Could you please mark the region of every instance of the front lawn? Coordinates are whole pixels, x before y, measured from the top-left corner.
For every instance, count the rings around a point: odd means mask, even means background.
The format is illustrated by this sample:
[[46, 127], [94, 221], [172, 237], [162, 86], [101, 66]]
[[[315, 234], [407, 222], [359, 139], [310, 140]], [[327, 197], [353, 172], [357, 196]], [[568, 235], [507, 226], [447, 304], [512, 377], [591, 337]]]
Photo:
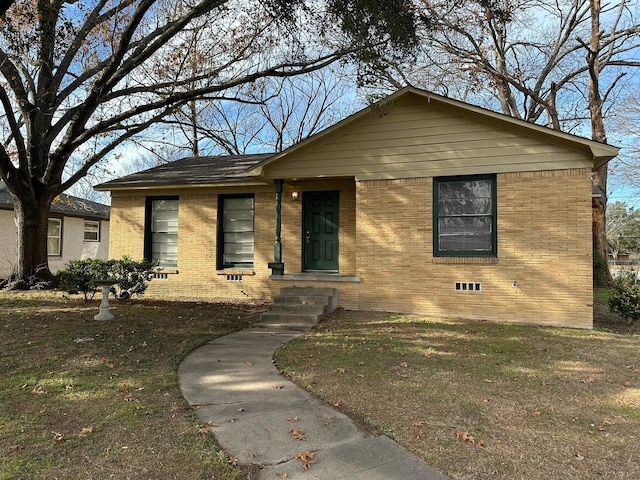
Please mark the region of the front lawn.
[[113, 322], [98, 322], [92, 319], [98, 311], [98, 300], [86, 303], [77, 298], [66, 300], [60, 292], [0, 293], [0, 479], [84, 479], [185, 479], [210, 478], [229, 480], [242, 478], [239, 472], [228, 464], [227, 456], [219, 452], [211, 435], [201, 433], [194, 412], [181, 396], [176, 377], [177, 364], [186, 354], [200, 344], [243, 327], [256, 318], [256, 313], [249, 307], [192, 303], [171, 303], [135, 300], [130, 304], [112, 302], [112, 312], [117, 316]]
[[606, 303], [607, 292], [598, 291], [595, 297], [598, 328], [592, 331], [436, 319], [380, 313], [338, 311], [319, 324], [316, 329], [283, 347], [277, 354], [277, 365], [295, 381], [342, 410], [363, 420], [373, 429], [385, 433], [454, 479], [639, 479], [638, 444], [640, 440], [640, 334], [609, 312]]
[[[609, 313], [604, 290], [595, 295], [596, 330], [588, 331], [433, 319], [380, 313], [339, 311], [320, 323], [314, 330], [285, 346], [277, 355], [278, 363], [292, 378], [342, 410], [360, 418], [373, 429], [383, 431], [455, 479], [640, 478], [637, 448], [640, 433], [640, 337], [637, 330]], [[189, 351], [210, 339], [241, 329], [257, 319], [261, 307], [135, 300], [129, 304], [112, 302], [115, 322], [94, 322], [99, 303], [66, 298], [58, 292], [0, 293], [0, 479], [187, 479], [250, 480], [253, 471], [241, 472], [230, 464], [180, 395], [175, 368]]]

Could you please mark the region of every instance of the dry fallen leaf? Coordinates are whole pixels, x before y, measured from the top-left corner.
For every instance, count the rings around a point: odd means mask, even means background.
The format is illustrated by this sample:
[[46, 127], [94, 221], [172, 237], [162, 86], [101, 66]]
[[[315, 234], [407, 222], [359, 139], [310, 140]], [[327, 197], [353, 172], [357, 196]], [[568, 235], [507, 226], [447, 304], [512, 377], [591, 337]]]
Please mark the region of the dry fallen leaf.
[[605, 418], [598, 426], [597, 429], [600, 431], [604, 431], [607, 426], [613, 425], [613, 422]]
[[288, 478], [288, 474], [285, 472], [278, 472], [280, 473], [275, 474], [279, 477], [283, 479], [284, 479]]
[[89, 434], [94, 432], [94, 427], [92, 426], [88, 427], [83, 427], [79, 435], [82, 436]]
[[465, 442], [475, 443], [475, 438], [467, 432], [460, 431], [456, 431], [456, 438]]
[[343, 402], [341, 401], [339, 401], [333, 404], [333, 406], [337, 408], [341, 408], [343, 406]]
[[337, 369], [338, 373], [340, 373], [345, 374], [346, 372], [346, 368], [341, 368], [343, 367]]
[[42, 395], [47, 393], [40, 385], [36, 385], [31, 392], [32, 394], [37, 395]]
[[232, 455], [228, 455], [228, 459], [229, 463], [233, 466], [237, 466], [239, 461], [238, 458]]
[[273, 387], [275, 389], [283, 389], [284, 387], [284, 385], [280, 384], [274, 384]]
[[244, 363], [248, 366], [254, 366], [254, 362], [250, 361], [248, 361]]
[[24, 447], [21, 445], [15, 444], [17, 445], [12, 445], [9, 447], [9, 451], [13, 452], [17, 452], [18, 451], [23, 450]]
[[306, 437], [302, 430], [297, 428], [293, 428], [290, 432], [292, 437], [295, 439], [302, 441], [303, 441], [307, 438]]
[[240, 408], [239, 408], [236, 410], [240, 413], [246, 412], [246, 408], [242, 407]]
[[422, 421], [415, 421], [413, 424], [414, 427], [420, 427], [424, 426], [424, 422]]
[[303, 464], [302, 470], [305, 471], [313, 464], [317, 464], [318, 460], [314, 458], [315, 451], [306, 451], [304, 452], [299, 452], [295, 454], [294, 459], [300, 459]]
[[531, 416], [539, 416], [541, 413], [537, 408], [535, 409], [531, 412]]
[[57, 432], [52, 432], [54, 441], [61, 443], [65, 441], [66, 440], [62, 434]]
[[296, 416], [292, 417], [287, 418], [287, 421], [292, 422], [296, 422], [298, 421], [298, 417]]
[[207, 421], [209, 422], [204, 423], [202, 427], [198, 430], [198, 433], [205, 434], [209, 433], [209, 429], [212, 428], [220, 426], [216, 423], [212, 421]]

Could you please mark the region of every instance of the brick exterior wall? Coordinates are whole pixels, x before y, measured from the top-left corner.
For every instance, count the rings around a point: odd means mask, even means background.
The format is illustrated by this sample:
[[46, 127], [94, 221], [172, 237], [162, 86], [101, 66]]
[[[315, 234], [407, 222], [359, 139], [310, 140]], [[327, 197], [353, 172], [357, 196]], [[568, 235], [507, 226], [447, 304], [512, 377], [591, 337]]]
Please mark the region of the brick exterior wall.
[[[499, 174], [497, 178], [498, 259], [456, 259], [436, 258], [432, 257], [432, 178], [362, 182], [357, 183], [357, 252], [358, 275], [363, 278], [358, 303], [350, 308], [394, 311], [432, 315], [580, 327], [592, 327], [592, 254], [591, 237], [590, 172], [587, 168], [561, 171]], [[456, 292], [453, 287], [456, 281], [482, 283], [482, 292]]]
[[144, 236], [145, 214], [145, 197], [136, 195], [124, 195], [113, 193], [111, 199], [111, 215], [110, 224], [109, 251], [110, 257], [116, 259], [120, 258], [125, 254], [136, 260], [141, 260], [144, 255]]
[[[352, 182], [340, 184], [340, 275], [360, 277], [360, 283], [322, 281], [312, 282], [284, 282], [271, 280], [267, 263], [273, 260], [275, 221], [275, 193], [270, 191], [255, 192], [255, 244], [254, 267], [252, 271], [216, 271], [217, 193], [197, 194], [192, 190], [179, 193], [178, 270], [152, 282], [146, 295], [199, 300], [268, 302], [282, 286], [313, 285], [339, 288], [339, 306], [350, 309], [374, 310], [590, 328], [592, 324], [591, 187], [589, 168], [558, 171], [497, 174], [498, 259], [460, 259], [434, 258], [432, 254], [432, 178]], [[110, 256], [115, 259], [127, 254], [136, 259], [143, 257], [145, 195], [123, 195], [114, 191], [111, 214]], [[285, 191], [282, 200], [282, 246], [286, 273], [299, 273], [301, 269], [302, 200], [291, 200], [290, 191]], [[455, 292], [455, 281], [483, 283], [481, 292]], [[327, 179], [325, 190], [336, 189], [336, 183]]]
[[[166, 278], [153, 279], [145, 295], [173, 299], [233, 302], [249, 302], [269, 301], [271, 297], [267, 278], [271, 274], [266, 264], [273, 259], [274, 193], [255, 192], [254, 253], [254, 270], [217, 270], [217, 250], [218, 193], [200, 194], [189, 192], [179, 193], [178, 240], [178, 266], [176, 270], [165, 269]], [[111, 258], [118, 258], [125, 254], [139, 260], [144, 257], [144, 235], [146, 195], [124, 196], [115, 193], [112, 197], [113, 227], [110, 246]], [[157, 192], [149, 192], [149, 196], [154, 196]]]

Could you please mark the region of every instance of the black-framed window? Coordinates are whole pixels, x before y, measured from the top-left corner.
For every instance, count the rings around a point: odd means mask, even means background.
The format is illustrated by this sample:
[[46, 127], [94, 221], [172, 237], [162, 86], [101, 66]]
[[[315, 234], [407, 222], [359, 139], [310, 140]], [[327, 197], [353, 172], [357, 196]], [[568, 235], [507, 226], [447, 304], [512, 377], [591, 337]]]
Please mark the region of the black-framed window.
[[434, 212], [433, 219], [434, 225], [433, 252], [434, 256], [471, 257], [497, 257], [497, 202], [496, 175], [476, 175], [472, 176], [442, 177], [434, 178], [434, 199], [433, 204]]
[[245, 195], [220, 195], [218, 203], [218, 228], [217, 261], [219, 269], [230, 268], [253, 268], [254, 258], [254, 195], [249, 194]]
[[146, 202], [145, 231], [145, 258], [152, 261], [157, 262], [159, 267], [168, 268], [177, 268], [178, 256], [178, 222], [179, 200], [177, 196], [172, 196], [168, 197], [147, 197]]

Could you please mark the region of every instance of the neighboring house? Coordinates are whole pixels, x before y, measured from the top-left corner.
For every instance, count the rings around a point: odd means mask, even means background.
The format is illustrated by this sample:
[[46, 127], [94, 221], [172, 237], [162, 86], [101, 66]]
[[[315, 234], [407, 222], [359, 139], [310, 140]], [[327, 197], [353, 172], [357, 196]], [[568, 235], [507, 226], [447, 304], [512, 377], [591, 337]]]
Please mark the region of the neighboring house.
[[349, 117], [330, 128], [278, 154], [188, 158], [101, 184], [95, 188], [112, 193], [110, 255], [158, 260], [163, 268], [148, 290], [150, 295], [222, 301], [270, 301], [283, 286], [324, 286], [338, 289], [338, 305], [348, 309], [373, 310], [590, 328], [592, 324], [592, 299], [591, 170], [616, 156], [617, 148], [521, 121], [414, 88], [405, 88], [384, 100]]
[[608, 260], [611, 262], [616, 262], [621, 263], [630, 262], [631, 260], [631, 253], [626, 251], [621, 250], [616, 253], [614, 251], [610, 250], [608, 252]]
[[[90, 258], [108, 258], [110, 206], [105, 205], [80, 198], [61, 194], [52, 204], [50, 211], [48, 226], [48, 237], [47, 241], [49, 268], [54, 273], [64, 268], [70, 260]], [[0, 279], [7, 278], [15, 261], [17, 253], [17, 232], [14, 218], [12, 198], [4, 183], [0, 181]]]

